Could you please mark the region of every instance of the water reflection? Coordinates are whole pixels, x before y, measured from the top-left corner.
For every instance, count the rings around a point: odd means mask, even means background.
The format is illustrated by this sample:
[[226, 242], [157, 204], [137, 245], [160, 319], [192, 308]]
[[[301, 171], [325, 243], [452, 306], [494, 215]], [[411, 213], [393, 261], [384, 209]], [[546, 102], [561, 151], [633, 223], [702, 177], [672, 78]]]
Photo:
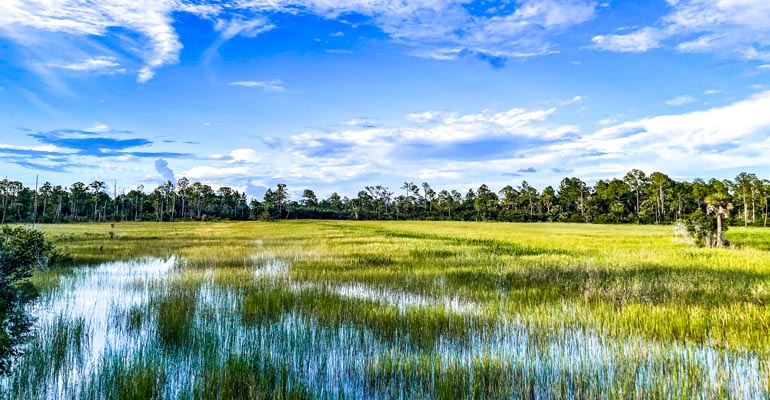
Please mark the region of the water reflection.
[[[285, 370], [286, 387], [303, 387], [316, 398], [437, 398], [447, 383], [461, 388], [455, 397], [472, 397], [478, 382], [494, 388], [486, 397], [575, 398], [587, 397], [579, 383], [591, 382], [591, 393], [616, 393], [621, 386], [628, 398], [656, 397], [656, 393], [674, 397], [707, 398], [716, 393], [728, 398], [767, 399], [767, 362], [753, 354], [722, 351], [709, 346], [659, 342], [641, 338], [611, 339], [597, 332], [564, 326], [550, 332], [538, 332], [523, 318], [502, 319], [489, 326], [471, 328], [468, 337], [439, 336], [430, 348], [415, 346], [407, 336], [383, 337], [372, 327], [346, 322], [332, 324], [312, 313], [291, 309], [276, 317], [246, 325], [240, 315], [245, 292], [239, 285], [227, 286], [217, 282], [213, 269], [197, 272], [185, 269], [184, 261], [171, 258], [108, 263], [92, 268], [76, 268], [73, 274], [62, 278], [58, 288], [44, 294], [29, 310], [38, 318], [34, 328], [38, 334], [29, 346], [31, 351], [9, 377], [0, 380], [0, 398], [103, 398], [113, 391], [123, 371], [143, 365], [164, 399], [190, 398], [232, 359], [255, 360]], [[469, 318], [479, 312], [480, 305], [452, 297], [433, 297], [355, 283], [301, 283], [290, 280], [290, 263], [261, 259], [247, 275], [256, 282], [267, 281], [271, 284], [253, 287], [288, 289], [291, 293], [312, 296], [318, 293], [394, 307], [402, 314], [408, 309], [442, 307], [446, 312]], [[191, 320], [179, 329], [179, 347], [164, 346], [160, 331], [159, 308], [180, 299], [191, 302]]]
[[35, 320], [26, 308], [38, 298], [38, 292], [34, 286], [27, 281], [18, 285], [12, 286], [0, 291], [0, 375], [6, 375], [11, 369], [17, 358], [24, 353], [24, 348], [30, 337], [30, 332]]

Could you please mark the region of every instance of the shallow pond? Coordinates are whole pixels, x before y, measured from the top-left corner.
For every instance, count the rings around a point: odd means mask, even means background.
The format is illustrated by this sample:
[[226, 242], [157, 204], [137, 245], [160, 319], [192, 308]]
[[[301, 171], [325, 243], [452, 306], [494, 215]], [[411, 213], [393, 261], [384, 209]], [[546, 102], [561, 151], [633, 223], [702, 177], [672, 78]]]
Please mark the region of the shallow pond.
[[369, 286], [359, 282], [336, 283], [298, 282], [291, 280], [289, 262], [256, 256], [253, 267], [238, 269], [190, 269], [181, 258], [161, 259], [148, 258], [79, 268], [62, 276], [58, 286], [44, 293], [30, 311], [37, 319], [34, 338], [11, 375], [0, 380], [3, 399], [133, 398], [154, 397], [165, 398], [300, 397], [323, 398], [647, 398], [651, 397], [768, 399], [765, 361], [750, 353], [720, 351], [709, 346], [658, 342], [642, 338], [611, 339], [599, 333], [564, 326], [545, 332], [531, 326], [525, 317], [486, 321], [482, 305], [456, 297], [416, 295], [402, 290]]

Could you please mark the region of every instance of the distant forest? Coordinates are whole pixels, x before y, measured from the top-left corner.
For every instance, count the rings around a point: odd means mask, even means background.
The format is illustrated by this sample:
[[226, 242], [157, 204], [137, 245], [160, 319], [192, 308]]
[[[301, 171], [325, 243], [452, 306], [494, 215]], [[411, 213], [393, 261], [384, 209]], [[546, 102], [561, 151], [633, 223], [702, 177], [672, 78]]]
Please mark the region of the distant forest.
[[141, 187], [126, 193], [107, 193], [105, 183], [98, 181], [87, 183], [77, 182], [67, 187], [42, 183], [37, 189], [26, 187], [20, 182], [5, 179], [0, 182], [0, 199], [2, 203], [2, 223], [51, 223], [125, 221], [253, 220], [300, 219], [407, 220], [459, 220], [529, 222], [549, 221], [556, 222], [669, 224], [698, 211], [706, 213], [711, 202], [718, 201], [729, 211], [726, 220], [728, 224], [767, 226], [770, 197], [770, 181], [749, 173], [740, 173], [732, 180], [711, 180], [676, 181], [659, 172], [648, 174], [634, 168], [621, 179], [599, 180], [593, 187], [576, 177], [563, 178], [557, 187], [548, 186], [540, 192], [525, 181], [517, 186], [508, 185], [496, 191], [485, 185], [463, 192], [433, 189], [427, 181], [421, 184], [406, 182], [396, 190], [380, 185], [365, 187], [352, 199], [333, 192], [328, 198], [319, 199], [312, 189], [305, 189], [300, 198], [292, 198], [286, 184], [280, 184], [266, 192], [263, 199], [248, 200], [246, 194], [228, 187], [215, 190], [210, 186], [183, 178], [175, 182], [168, 181], [148, 193]]

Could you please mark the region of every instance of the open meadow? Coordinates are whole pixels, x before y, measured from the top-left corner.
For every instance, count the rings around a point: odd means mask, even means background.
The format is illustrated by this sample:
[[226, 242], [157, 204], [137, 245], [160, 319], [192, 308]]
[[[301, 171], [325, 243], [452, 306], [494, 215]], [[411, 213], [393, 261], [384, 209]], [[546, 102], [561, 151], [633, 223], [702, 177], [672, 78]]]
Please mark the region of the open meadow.
[[0, 399], [77, 398], [85, 399], [412, 398], [572, 398], [761, 399], [770, 397], [770, 231], [757, 228], [732, 228], [726, 233], [733, 249], [695, 248], [675, 238], [672, 226], [423, 222], [282, 221], [270, 223], [166, 223], [77, 224], [41, 226], [58, 247], [70, 250], [78, 267], [37, 272], [32, 280], [42, 293], [30, 311], [37, 318], [35, 335], [10, 376], [0, 379]]

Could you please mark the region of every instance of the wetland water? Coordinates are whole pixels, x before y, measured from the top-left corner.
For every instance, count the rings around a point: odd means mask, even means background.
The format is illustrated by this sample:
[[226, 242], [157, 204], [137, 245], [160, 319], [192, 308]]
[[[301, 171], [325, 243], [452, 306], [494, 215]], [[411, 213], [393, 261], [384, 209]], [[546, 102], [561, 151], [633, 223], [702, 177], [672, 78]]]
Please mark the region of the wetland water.
[[568, 327], [544, 331], [532, 326], [525, 317], [486, 321], [481, 305], [455, 297], [421, 295], [354, 282], [293, 282], [289, 262], [258, 255], [242, 268], [191, 268], [180, 258], [157, 259], [149, 258], [77, 268], [61, 276], [58, 285], [44, 292], [30, 311], [37, 319], [34, 338], [13, 373], [0, 381], [4, 399], [61, 398], [208, 398], [259, 397], [362, 398], [587, 398], [767, 398], [767, 377], [760, 358], [750, 353], [722, 351], [709, 346], [655, 341], [647, 338], [612, 339], [596, 332]]

